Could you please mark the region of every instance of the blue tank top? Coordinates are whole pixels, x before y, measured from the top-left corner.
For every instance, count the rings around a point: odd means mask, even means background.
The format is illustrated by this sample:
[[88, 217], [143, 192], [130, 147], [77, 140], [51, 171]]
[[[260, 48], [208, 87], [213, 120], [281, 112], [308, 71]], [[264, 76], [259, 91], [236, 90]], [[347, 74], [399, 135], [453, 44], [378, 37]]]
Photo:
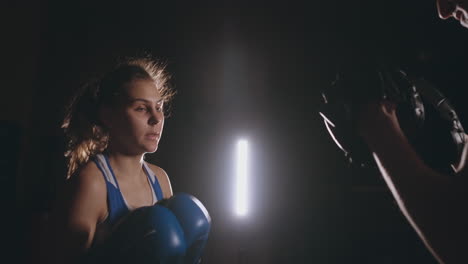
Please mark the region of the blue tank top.
[[[135, 208], [130, 208], [120, 190], [118, 183], [107, 156], [104, 154], [97, 154], [93, 159], [105, 179], [107, 193], [108, 215], [106, 219], [97, 226], [95, 237], [95, 242], [102, 240], [109, 234], [113, 226], [118, 223], [119, 220]], [[163, 199], [162, 189], [161, 188], [155, 174], [149, 167], [146, 162], [143, 162], [143, 168], [149, 180], [153, 195], [153, 201], [156, 202]]]

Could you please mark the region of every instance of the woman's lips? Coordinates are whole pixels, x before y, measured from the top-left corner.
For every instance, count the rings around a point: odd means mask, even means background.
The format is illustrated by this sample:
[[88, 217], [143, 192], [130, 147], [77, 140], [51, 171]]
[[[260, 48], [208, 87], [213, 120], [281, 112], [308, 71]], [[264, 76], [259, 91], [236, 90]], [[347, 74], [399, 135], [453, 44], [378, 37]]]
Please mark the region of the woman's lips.
[[145, 137], [151, 140], [159, 140], [159, 133], [148, 133], [150, 134], [146, 134]]

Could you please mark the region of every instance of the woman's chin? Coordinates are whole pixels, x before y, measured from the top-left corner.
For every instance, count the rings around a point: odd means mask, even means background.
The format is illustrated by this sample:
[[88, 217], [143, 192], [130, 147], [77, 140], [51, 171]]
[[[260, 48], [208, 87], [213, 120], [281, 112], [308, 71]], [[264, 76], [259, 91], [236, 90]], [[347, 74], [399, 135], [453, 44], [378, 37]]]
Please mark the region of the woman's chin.
[[157, 151], [159, 143], [159, 141], [152, 140], [148, 140], [146, 141], [140, 142], [139, 146], [140, 150], [141, 150], [145, 153], [153, 153]]
[[146, 153], [153, 153], [157, 151], [158, 147], [157, 143], [156, 145], [149, 146], [145, 146]]

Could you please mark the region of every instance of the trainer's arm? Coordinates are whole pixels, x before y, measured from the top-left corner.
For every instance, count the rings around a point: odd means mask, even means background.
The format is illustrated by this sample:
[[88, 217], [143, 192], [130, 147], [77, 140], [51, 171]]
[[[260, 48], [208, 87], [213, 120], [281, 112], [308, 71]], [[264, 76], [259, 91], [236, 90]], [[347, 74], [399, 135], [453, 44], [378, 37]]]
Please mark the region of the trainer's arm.
[[[359, 131], [370, 148], [386, 183], [404, 215], [424, 242], [433, 255], [437, 258], [440, 263], [450, 264], [455, 263], [468, 263], [468, 219], [467, 215], [468, 207], [466, 175], [459, 175], [455, 177], [440, 174], [428, 167], [416, 153], [401, 130], [395, 112], [395, 106], [389, 102], [369, 104], [361, 117], [359, 125]], [[465, 156], [460, 164], [464, 165]], [[462, 170], [460, 174], [468, 174]], [[464, 151], [466, 157], [466, 147]]]

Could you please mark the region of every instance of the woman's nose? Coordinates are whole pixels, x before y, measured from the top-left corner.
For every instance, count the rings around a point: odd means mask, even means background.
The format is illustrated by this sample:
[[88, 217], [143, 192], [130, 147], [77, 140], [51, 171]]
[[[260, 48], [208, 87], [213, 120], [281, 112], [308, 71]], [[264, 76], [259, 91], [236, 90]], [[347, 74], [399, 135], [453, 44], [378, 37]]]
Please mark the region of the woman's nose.
[[437, 0], [437, 6], [439, 17], [442, 19], [446, 19], [452, 17], [454, 12], [456, 8], [456, 2], [455, 4], [453, 0]]
[[155, 125], [161, 122], [161, 121], [163, 117], [162, 113], [161, 113], [157, 111], [153, 110], [149, 120], [149, 124], [151, 125]]

